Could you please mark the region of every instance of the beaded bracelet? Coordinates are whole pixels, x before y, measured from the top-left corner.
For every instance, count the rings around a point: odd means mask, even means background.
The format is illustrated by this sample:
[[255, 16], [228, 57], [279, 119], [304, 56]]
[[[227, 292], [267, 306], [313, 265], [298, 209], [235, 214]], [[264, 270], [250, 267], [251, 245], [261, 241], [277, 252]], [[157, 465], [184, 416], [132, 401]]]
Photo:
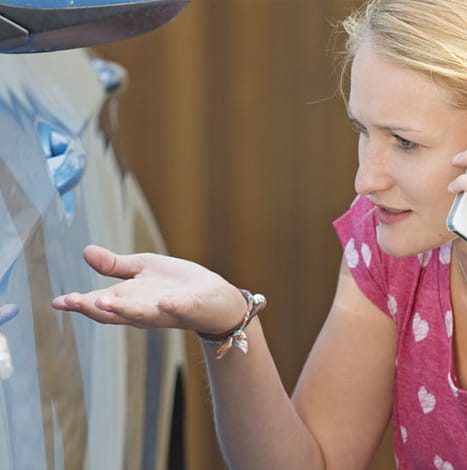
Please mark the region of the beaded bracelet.
[[267, 303], [266, 298], [261, 294], [255, 294], [243, 289], [239, 289], [247, 303], [247, 310], [241, 322], [233, 328], [221, 334], [214, 335], [197, 332], [198, 336], [206, 343], [220, 345], [216, 352], [216, 359], [220, 359], [230, 350], [234, 347], [236, 347], [241, 350], [244, 354], [248, 354], [248, 345], [247, 336], [244, 330], [257, 313], [264, 309]]

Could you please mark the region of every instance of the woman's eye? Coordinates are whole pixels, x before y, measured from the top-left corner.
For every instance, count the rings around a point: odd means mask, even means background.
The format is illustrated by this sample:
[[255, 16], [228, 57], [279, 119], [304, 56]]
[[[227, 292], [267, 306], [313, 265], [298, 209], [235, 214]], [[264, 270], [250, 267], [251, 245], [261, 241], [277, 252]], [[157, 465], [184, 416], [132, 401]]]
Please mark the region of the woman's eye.
[[394, 135], [394, 136], [398, 141], [400, 147], [404, 150], [414, 150], [418, 148], [418, 144], [412, 141], [406, 139], [397, 135]]

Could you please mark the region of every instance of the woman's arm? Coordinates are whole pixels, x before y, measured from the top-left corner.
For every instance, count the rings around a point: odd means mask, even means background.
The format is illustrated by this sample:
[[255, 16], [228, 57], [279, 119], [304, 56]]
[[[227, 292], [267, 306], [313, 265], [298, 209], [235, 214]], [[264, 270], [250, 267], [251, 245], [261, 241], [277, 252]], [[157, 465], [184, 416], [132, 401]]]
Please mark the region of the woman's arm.
[[[347, 268], [342, 265], [336, 297], [329, 317], [307, 363], [292, 401], [286, 394], [263, 335], [259, 320], [255, 317], [246, 330], [250, 347], [248, 355], [232, 349], [222, 360], [215, 359], [216, 345], [203, 345], [209, 373], [217, 431], [223, 452], [230, 468], [241, 470], [308, 469], [362, 469], [368, 464], [386, 425], [390, 414], [395, 344], [395, 329], [392, 321], [367, 300], [357, 287]], [[149, 254], [119, 256], [98, 247], [89, 247], [85, 253], [86, 260], [97, 272], [126, 279], [105, 290], [83, 294], [76, 293], [59, 297], [52, 302], [55, 308], [78, 311], [100, 322], [126, 324], [145, 328], [166, 327], [192, 329], [206, 333], [217, 334], [237, 324], [245, 311], [245, 301], [234, 287], [215, 274], [195, 264], [178, 259]]]
[[300, 416], [319, 441], [329, 469], [362, 469], [367, 467], [377, 449], [391, 415], [393, 386], [396, 356], [396, 326], [394, 321], [381, 311], [362, 294], [344, 261], [341, 266], [337, 291], [330, 313], [311, 351], [293, 396], [293, 401]]
[[396, 336], [394, 322], [375, 307], [359, 290], [345, 263], [342, 264], [337, 292], [330, 314], [304, 368], [291, 402], [283, 387], [263, 336], [259, 322], [249, 325], [247, 332], [251, 346], [248, 355], [230, 354], [220, 361], [216, 360], [213, 346], [204, 346], [211, 386], [217, 431], [223, 452], [231, 468], [241, 470], [302, 469], [325, 469], [360, 470], [368, 466], [387, 426], [391, 410]]

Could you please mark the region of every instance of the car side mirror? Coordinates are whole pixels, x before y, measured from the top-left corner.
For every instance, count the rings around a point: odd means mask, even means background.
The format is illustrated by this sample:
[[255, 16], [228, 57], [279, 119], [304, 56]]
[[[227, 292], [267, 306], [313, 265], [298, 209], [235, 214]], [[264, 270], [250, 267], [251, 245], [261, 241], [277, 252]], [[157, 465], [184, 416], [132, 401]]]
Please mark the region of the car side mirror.
[[91, 46], [121, 40], [149, 32], [170, 21], [184, 9], [189, 0], [0, 0], [0, 52], [15, 53], [41, 52]]

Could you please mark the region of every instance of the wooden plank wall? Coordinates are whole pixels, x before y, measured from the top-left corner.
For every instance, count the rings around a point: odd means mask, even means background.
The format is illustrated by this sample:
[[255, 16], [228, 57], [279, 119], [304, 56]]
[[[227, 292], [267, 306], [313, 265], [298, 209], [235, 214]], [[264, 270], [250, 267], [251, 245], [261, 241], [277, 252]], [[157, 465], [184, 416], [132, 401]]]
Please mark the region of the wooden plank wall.
[[[122, 131], [131, 167], [142, 185], [172, 255], [195, 260], [219, 272], [236, 284], [268, 295], [269, 307], [261, 317], [270, 346], [287, 389], [292, 389], [311, 345], [325, 317], [332, 300], [341, 251], [330, 222], [344, 211], [353, 198], [353, 177], [356, 167], [356, 138], [346, 120], [345, 108], [338, 92], [338, 73], [333, 52], [336, 40], [330, 38], [333, 23], [345, 17], [361, 0], [241, 0], [211, 1], [193, 0], [184, 13], [171, 24], [140, 38], [98, 48], [100, 55], [125, 65], [131, 75], [130, 85], [121, 102]], [[204, 372], [196, 339], [187, 335], [189, 356], [186, 429], [187, 470], [216, 470], [224, 468], [214, 438]], [[373, 469], [383, 470], [393, 468], [389, 447], [378, 456]]]

